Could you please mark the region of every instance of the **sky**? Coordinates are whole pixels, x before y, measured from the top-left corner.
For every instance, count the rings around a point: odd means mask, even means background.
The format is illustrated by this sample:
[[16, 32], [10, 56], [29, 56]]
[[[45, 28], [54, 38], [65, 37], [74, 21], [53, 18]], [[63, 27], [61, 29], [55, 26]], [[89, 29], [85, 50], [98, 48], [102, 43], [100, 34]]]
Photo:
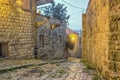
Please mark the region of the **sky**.
[[[57, 3], [60, 3], [65, 4], [66, 8], [67, 6], [68, 13], [70, 16], [70, 18], [68, 22], [69, 22], [69, 23], [68, 27], [74, 30], [78, 30], [82, 29], [82, 13], [86, 13], [85, 12], [86, 11], [88, 4], [89, 0], [53, 0]], [[82, 11], [84, 10], [84, 12]], [[70, 4], [70, 5], [69, 6], [69, 4]], [[81, 8], [82, 8], [82, 9], [81, 10]]]
[[81, 30], [82, 28], [82, 13], [85, 13], [86, 10], [88, 5], [89, 0], [53, 0], [57, 3], [61, 3], [65, 5], [66, 8], [67, 6], [68, 13], [70, 16], [70, 18], [68, 22], [69, 22], [69, 23], [68, 27], [74, 30]]

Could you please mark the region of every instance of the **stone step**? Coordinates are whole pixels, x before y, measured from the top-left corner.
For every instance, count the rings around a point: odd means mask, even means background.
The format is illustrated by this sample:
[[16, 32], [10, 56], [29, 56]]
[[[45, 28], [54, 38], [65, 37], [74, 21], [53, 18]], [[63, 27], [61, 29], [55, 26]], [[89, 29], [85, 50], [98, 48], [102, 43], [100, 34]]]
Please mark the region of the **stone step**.
[[15, 69], [25, 68], [31, 66], [38, 66], [48, 64], [52, 64], [59, 63], [67, 61], [66, 59], [62, 60], [55, 60], [48, 62], [50, 61], [42, 61], [38, 63], [30, 63], [17, 65], [9, 66], [8, 68], [8, 66], [0, 68], [0, 74], [3, 73], [10, 71], [17, 70]]

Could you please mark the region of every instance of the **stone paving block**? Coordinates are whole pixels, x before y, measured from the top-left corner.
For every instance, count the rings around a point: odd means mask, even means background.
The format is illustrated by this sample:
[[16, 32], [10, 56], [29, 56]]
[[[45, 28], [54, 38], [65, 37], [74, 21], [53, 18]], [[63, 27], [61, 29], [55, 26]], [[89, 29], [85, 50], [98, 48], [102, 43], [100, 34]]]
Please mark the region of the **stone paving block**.
[[[62, 62], [55, 64], [57, 63], [52, 64], [48, 64], [39, 66], [31, 66], [27, 68], [24, 68], [16, 70], [12, 72], [1, 74], [0, 75], [0, 79], [7, 80], [8, 80], [9, 77], [9, 80], [87, 80], [87, 77], [92, 75], [89, 75], [89, 73], [83, 72], [83, 69], [85, 69], [83, 64], [81, 62], [80, 64], [78, 60], [76, 60], [76, 63], [74, 59], [74, 63], [70, 61]], [[73, 70], [74, 67], [75, 71], [73, 72], [72, 73], [71, 69]], [[59, 74], [57, 73], [61, 74], [60, 76], [56, 76], [56, 74]], [[43, 74], [41, 75], [40, 76], [41, 72], [41, 70]], [[55, 74], [53, 77], [52, 74]], [[59, 70], [60, 72], [60, 73], [58, 72]], [[69, 66], [69, 70], [68, 68]], [[61, 70], [63, 71], [60, 71]]]

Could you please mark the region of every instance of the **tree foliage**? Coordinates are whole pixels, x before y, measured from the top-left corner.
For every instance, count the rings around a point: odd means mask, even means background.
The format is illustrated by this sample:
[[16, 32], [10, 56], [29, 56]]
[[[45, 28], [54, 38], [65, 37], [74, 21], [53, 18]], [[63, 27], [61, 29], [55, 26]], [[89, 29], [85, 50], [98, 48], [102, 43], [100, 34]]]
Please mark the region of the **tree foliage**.
[[51, 5], [44, 7], [44, 15], [47, 16], [55, 18], [60, 20], [61, 22], [66, 21], [67, 22], [70, 17], [67, 13], [67, 7], [64, 7], [64, 4], [58, 3], [59, 4], [55, 4], [55, 2], [52, 2]]

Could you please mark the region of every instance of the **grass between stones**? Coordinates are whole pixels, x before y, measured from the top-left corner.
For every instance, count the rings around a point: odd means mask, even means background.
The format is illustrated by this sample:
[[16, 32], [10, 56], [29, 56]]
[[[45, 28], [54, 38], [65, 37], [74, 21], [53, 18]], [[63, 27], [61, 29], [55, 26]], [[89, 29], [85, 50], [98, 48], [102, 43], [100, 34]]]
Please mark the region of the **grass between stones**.
[[55, 74], [51, 74], [50, 77], [55, 78], [60, 78], [67, 73], [69, 73], [64, 69], [58, 69]]
[[86, 68], [91, 70], [95, 70], [95, 67], [90, 63], [86, 61], [82, 60], [79, 62], [83, 62], [85, 64]]
[[90, 73], [91, 70], [94, 71], [92, 74], [94, 76], [92, 80], [100, 80], [98, 76], [97, 75], [96, 70], [94, 65], [93, 65], [89, 62], [82, 60], [79, 61], [85, 64], [84, 65], [86, 66], [86, 72], [89, 73]]

